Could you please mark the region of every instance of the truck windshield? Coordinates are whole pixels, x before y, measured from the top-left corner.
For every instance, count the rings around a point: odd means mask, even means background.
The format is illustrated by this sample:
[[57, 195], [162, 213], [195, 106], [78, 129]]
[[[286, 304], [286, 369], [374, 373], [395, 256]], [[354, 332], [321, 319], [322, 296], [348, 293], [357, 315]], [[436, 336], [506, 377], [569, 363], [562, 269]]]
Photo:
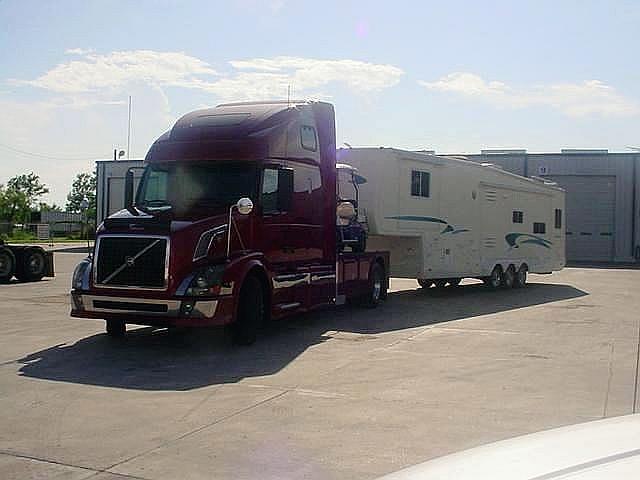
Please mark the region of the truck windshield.
[[171, 208], [175, 213], [182, 214], [204, 208], [227, 207], [244, 197], [255, 199], [257, 171], [255, 165], [244, 163], [183, 163], [170, 162], [161, 164], [155, 164], [147, 166], [137, 193], [136, 206], [151, 211]]

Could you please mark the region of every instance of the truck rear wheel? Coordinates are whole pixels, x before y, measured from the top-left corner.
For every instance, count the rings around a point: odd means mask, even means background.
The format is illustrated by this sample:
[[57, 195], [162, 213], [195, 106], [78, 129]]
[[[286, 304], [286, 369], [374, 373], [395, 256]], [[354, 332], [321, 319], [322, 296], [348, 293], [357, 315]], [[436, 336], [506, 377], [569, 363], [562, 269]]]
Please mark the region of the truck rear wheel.
[[22, 256], [21, 261], [16, 270], [16, 277], [23, 282], [32, 282], [41, 280], [44, 276], [46, 272], [46, 257], [44, 252], [39, 248], [29, 248], [25, 250]]
[[451, 287], [456, 287], [460, 284], [462, 279], [460, 278], [453, 278], [448, 280], [448, 285]]
[[385, 298], [386, 294], [386, 284], [384, 270], [380, 263], [375, 263], [372, 267], [369, 284], [369, 291], [363, 299], [363, 305], [368, 308], [374, 308], [378, 306], [381, 300]]
[[424, 279], [417, 279], [418, 282], [421, 288], [426, 289], [430, 288], [433, 284], [433, 282], [432, 280]]
[[502, 282], [502, 270], [500, 265], [496, 265], [492, 271], [489, 277], [484, 278], [483, 280], [486, 286], [493, 290], [497, 290], [501, 286]]
[[245, 281], [241, 290], [236, 321], [232, 325], [232, 338], [234, 343], [238, 345], [250, 345], [255, 342], [260, 328], [264, 322], [265, 314], [264, 292], [262, 284], [258, 278], [254, 276], [249, 276]]
[[439, 280], [435, 280], [435, 284], [436, 288], [441, 289], [443, 289], [447, 284], [447, 280], [445, 279], [437, 279]]
[[115, 320], [106, 320], [106, 332], [109, 337], [116, 338], [121, 338], [125, 336], [126, 332], [126, 325], [123, 321]]
[[0, 283], [8, 283], [14, 275], [15, 271], [16, 263], [16, 259], [12, 251], [4, 247], [0, 247]]

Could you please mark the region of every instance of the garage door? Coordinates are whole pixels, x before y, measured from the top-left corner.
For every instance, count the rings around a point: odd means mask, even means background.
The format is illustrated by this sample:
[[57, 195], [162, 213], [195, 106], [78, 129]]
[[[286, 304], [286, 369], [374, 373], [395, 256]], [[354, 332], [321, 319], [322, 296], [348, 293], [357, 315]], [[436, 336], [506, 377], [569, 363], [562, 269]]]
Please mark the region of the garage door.
[[568, 260], [583, 261], [612, 261], [614, 256], [615, 194], [615, 176], [590, 176], [569, 175], [565, 176], [548, 176], [566, 190], [566, 254]]

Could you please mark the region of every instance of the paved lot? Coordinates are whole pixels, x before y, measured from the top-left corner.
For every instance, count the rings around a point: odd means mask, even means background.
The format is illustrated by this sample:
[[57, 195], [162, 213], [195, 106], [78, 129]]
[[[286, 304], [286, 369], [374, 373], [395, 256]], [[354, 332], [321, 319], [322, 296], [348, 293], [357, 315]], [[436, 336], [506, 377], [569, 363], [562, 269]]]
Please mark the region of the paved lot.
[[376, 311], [345, 308], [315, 313], [277, 324], [253, 348], [231, 348], [219, 331], [203, 331], [175, 337], [162, 330], [137, 329], [121, 342], [106, 339], [101, 322], [69, 318], [67, 294], [70, 274], [81, 253], [56, 253], [58, 277], [36, 284], [0, 285], [0, 478], [117, 479], [135, 477], [150, 479], [205, 478], [329, 478], [368, 479], [432, 457], [508, 437], [571, 423], [632, 412], [640, 316], [640, 269], [567, 269], [551, 276], [533, 276], [527, 289], [492, 293], [471, 282], [451, 291], [424, 293], [411, 281], [395, 281], [388, 303]]

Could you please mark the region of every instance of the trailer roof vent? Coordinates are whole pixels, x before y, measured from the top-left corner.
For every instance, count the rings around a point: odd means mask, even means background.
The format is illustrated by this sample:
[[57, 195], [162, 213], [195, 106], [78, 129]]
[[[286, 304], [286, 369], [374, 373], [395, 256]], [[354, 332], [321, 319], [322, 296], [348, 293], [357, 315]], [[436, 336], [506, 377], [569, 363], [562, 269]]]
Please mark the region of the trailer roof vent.
[[608, 149], [573, 149], [570, 148], [566, 149], [561, 149], [561, 153], [564, 154], [597, 154], [601, 155], [604, 154], [608, 154]]
[[520, 154], [526, 154], [528, 150], [524, 149], [484, 149], [480, 151], [482, 155], [499, 155]]

